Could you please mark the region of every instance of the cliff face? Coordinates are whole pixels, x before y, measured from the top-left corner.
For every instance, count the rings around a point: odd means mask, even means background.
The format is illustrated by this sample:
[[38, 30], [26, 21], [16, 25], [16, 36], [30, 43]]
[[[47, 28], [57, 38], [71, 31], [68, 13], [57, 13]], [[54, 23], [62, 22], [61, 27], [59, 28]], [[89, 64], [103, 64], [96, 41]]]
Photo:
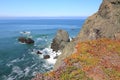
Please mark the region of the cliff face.
[[64, 59], [73, 53], [75, 50], [74, 48], [77, 42], [81, 41], [92, 40], [100, 38], [105, 38], [103, 37], [115, 39], [120, 39], [120, 0], [103, 0], [103, 1], [97, 13], [96, 13], [88, 18], [84, 24], [79, 34], [78, 35], [75, 40], [67, 44], [64, 48], [61, 55], [59, 56], [54, 68], [56, 70], [61, 64], [63, 59]]
[[103, 37], [110, 38], [114, 39], [112, 38], [118, 38], [118, 34], [120, 34], [120, 0], [103, 0], [103, 1], [97, 13], [96, 13], [88, 18], [83, 26], [83, 27], [77, 37], [79, 41], [90, 40], [99, 38]]

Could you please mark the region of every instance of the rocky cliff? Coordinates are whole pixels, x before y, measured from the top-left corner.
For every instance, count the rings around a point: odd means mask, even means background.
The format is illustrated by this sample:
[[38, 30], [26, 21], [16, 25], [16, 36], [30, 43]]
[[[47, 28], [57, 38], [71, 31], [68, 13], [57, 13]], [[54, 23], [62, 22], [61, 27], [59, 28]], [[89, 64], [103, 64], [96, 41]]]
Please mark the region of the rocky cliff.
[[83, 27], [77, 37], [80, 40], [78, 41], [90, 40], [99, 38], [103, 37], [110, 38], [118, 38], [118, 36], [120, 33], [120, 0], [103, 0], [103, 1], [97, 13], [96, 13], [88, 18], [83, 26]]
[[54, 67], [55, 71], [61, 64], [63, 59], [64, 59], [70, 55], [75, 51], [75, 48], [74, 48], [77, 43], [77, 42], [81, 41], [92, 40], [100, 38], [104, 38], [105, 36], [105, 38], [116, 39], [120, 39], [120, 0], [103, 0], [103, 1], [98, 11], [99, 12], [97, 12], [88, 18], [84, 24], [80, 32], [76, 38], [72, 41], [66, 45], [66, 46], [62, 51], [62, 53], [58, 59]]

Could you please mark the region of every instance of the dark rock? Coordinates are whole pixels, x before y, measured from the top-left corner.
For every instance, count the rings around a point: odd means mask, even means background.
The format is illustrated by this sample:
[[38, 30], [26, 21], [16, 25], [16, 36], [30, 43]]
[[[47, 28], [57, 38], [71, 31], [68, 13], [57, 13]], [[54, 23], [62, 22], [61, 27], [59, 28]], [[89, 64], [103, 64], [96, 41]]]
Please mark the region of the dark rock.
[[25, 43], [26, 42], [26, 38], [24, 37], [19, 37], [18, 40], [19, 41], [22, 43]]
[[35, 52], [38, 54], [43, 54], [39, 51]]
[[27, 38], [25, 43], [29, 44], [33, 44], [34, 42], [35, 41], [30, 38]]
[[44, 57], [43, 55], [44, 59], [49, 59], [51, 57], [48, 55], [44, 55]]
[[52, 42], [51, 47], [53, 50], [54, 51], [58, 52], [56, 51], [61, 50], [65, 47], [65, 45], [68, 43], [66, 42], [70, 42], [69, 36], [67, 32], [64, 30], [58, 30], [58, 31], [55, 37]]
[[30, 38], [20, 37], [18, 39], [19, 42], [29, 44], [33, 44], [34, 42], [35, 41]]

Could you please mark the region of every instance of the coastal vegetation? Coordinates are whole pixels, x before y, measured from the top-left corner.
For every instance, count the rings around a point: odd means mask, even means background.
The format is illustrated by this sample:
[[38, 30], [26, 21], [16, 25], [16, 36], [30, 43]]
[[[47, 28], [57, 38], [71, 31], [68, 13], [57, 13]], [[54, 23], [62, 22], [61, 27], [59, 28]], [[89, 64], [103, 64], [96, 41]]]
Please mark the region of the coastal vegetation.
[[119, 80], [120, 78], [120, 40], [114, 40], [103, 38], [100, 39], [94, 40], [83, 42], [79, 42], [76, 46], [76, 52], [68, 57], [62, 61], [62, 64], [57, 70], [53, 71], [43, 74], [38, 74], [37, 73], [36, 78], [32, 79], [35, 80], [98, 80]]

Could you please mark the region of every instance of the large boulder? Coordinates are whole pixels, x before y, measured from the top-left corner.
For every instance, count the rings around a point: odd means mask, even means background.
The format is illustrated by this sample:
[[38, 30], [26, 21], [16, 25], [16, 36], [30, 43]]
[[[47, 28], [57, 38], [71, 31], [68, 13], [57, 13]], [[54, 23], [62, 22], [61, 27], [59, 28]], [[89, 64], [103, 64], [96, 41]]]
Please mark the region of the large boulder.
[[33, 44], [34, 42], [35, 41], [30, 38], [20, 37], [18, 39], [19, 42], [29, 44]]
[[103, 0], [103, 1], [97, 13], [96, 13], [88, 18], [84, 24], [80, 32], [77, 37], [79, 41], [91, 40], [103, 37], [110, 38], [114, 39], [116, 36], [116, 34], [120, 33], [120, 0]]
[[52, 42], [51, 47], [53, 50], [54, 51], [58, 52], [56, 51], [61, 50], [62, 50], [68, 42], [70, 42], [69, 36], [67, 32], [64, 30], [58, 30], [56, 35]]

